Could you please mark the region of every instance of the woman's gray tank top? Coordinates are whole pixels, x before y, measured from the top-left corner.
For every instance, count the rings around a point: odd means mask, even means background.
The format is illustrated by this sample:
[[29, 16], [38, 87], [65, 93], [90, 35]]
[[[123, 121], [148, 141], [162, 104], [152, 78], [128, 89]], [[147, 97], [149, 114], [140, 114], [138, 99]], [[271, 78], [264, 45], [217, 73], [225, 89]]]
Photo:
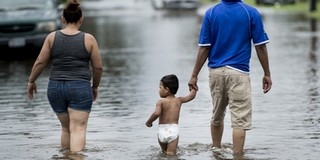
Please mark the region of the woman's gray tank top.
[[54, 40], [53, 45], [51, 49], [51, 53], [52, 65], [50, 76], [50, 80], [57, 80], [68, 81], [72, 80], [89, 81], [91, 80], [91, 72], [89, 67], [90, 55], [87, 51], [85, 47], [84, 37], [85, 33], [84, 32], [80, 32], [74, 35], [68, 35], [64, 34], [60, 31], [56, 31]]

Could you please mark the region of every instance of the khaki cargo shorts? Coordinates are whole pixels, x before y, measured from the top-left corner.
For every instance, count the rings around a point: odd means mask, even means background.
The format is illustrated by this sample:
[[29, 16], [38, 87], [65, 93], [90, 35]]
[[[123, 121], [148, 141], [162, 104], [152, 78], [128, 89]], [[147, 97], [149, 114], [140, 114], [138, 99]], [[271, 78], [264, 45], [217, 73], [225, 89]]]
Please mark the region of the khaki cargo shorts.
[[251, 129], [252, 119], [252, 110], [251, 87], [249, 74], [243, 73], [239, 71], [225, 67], [220, 67], [222, 68], [209, 69], [209, 85], [211, 93], [213, 108], [211, 123], [212, 125], [217, 126], [221, 125], [224, 119], [226, 111], [227, 106], [229, 106], [232, 128]]

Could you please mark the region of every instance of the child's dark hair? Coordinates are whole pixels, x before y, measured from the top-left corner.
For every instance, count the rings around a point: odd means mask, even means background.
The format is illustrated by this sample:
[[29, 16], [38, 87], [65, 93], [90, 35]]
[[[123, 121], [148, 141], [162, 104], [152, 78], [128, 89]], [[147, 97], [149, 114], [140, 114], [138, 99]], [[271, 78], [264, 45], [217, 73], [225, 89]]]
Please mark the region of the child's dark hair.
[[67, 2], [66, 6], [63, 11], [63, 16], [65, 19], [67, 23], [75, 23], [79, 21], [82, 16], [82, 10], [79, 6], [81, 5], [78, 2], [78, 0], [68, 0], [68, 4]]
[[168, 87], [171, 93], [172, 94], [176, 94], [178, 90], [179, 86], [179, 81], [176, 75], [172, 74], [168, 75], [167, 75], [163, 77], [162, 77], [161, 81], [164, 87]]

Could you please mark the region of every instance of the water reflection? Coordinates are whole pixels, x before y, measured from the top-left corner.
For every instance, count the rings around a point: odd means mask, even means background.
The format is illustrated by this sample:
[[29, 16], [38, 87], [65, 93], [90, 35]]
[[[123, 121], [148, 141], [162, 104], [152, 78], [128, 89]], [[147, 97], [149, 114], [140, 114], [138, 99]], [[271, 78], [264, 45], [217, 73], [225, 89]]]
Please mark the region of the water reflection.
[[[317, 83], [318, 85], [318, 78], [319, 78], [317, 74], [318, 67], [317, 60], [317, 43], [318, 39], [317, 35], [312, 35], [311, 38], [310, 56], [309, 55], [310, 61], [310, 71], [309, 82], [311, 87], [309, 90], [310, 100], [310, 104], [312, 104], [317, 100], [318, 92]], [[311, 33], [316, 33], [317, 31], [317, 24], [315, 19], [311, 19], [310, 21], [310, 25]]]
[[319, 53], [318, 50], [318, 35], [316, 34], [318, 30], [317, 27], [317, 20], [315, 19], [310, 19], [310, 32], [312, 33], [311, 38], [310, 54], [309, 55], [310, 62], [309, 67], [310, 65], [310, 70], [308, 75], [309, 91], [308, 89], [309, 100], [308, 111], [307, 111], [310, 116], [305, 119], [308, 123], [312, 123], [308, 125], [317, 127], [317, 129], [315, 133], [309, 133], [310, 139], [320, 139], [320, 127], [319, 104], [320, 102], [319, 97], [320, 99], [319, 92], [319, 83], [318, 78], [319, 80], [318, 71], [319, 66], [318, 61], [318, 57], [317, 53]]

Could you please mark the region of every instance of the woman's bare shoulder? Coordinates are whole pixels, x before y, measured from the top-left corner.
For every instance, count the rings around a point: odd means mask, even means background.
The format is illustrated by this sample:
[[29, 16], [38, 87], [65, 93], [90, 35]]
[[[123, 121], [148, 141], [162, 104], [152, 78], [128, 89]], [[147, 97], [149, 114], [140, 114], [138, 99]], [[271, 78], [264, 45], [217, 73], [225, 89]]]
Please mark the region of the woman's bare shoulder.
[[89, 33], [85, 33], [85, 38], [91, 40], [95, 40], [95, 37], [91, 34]]

